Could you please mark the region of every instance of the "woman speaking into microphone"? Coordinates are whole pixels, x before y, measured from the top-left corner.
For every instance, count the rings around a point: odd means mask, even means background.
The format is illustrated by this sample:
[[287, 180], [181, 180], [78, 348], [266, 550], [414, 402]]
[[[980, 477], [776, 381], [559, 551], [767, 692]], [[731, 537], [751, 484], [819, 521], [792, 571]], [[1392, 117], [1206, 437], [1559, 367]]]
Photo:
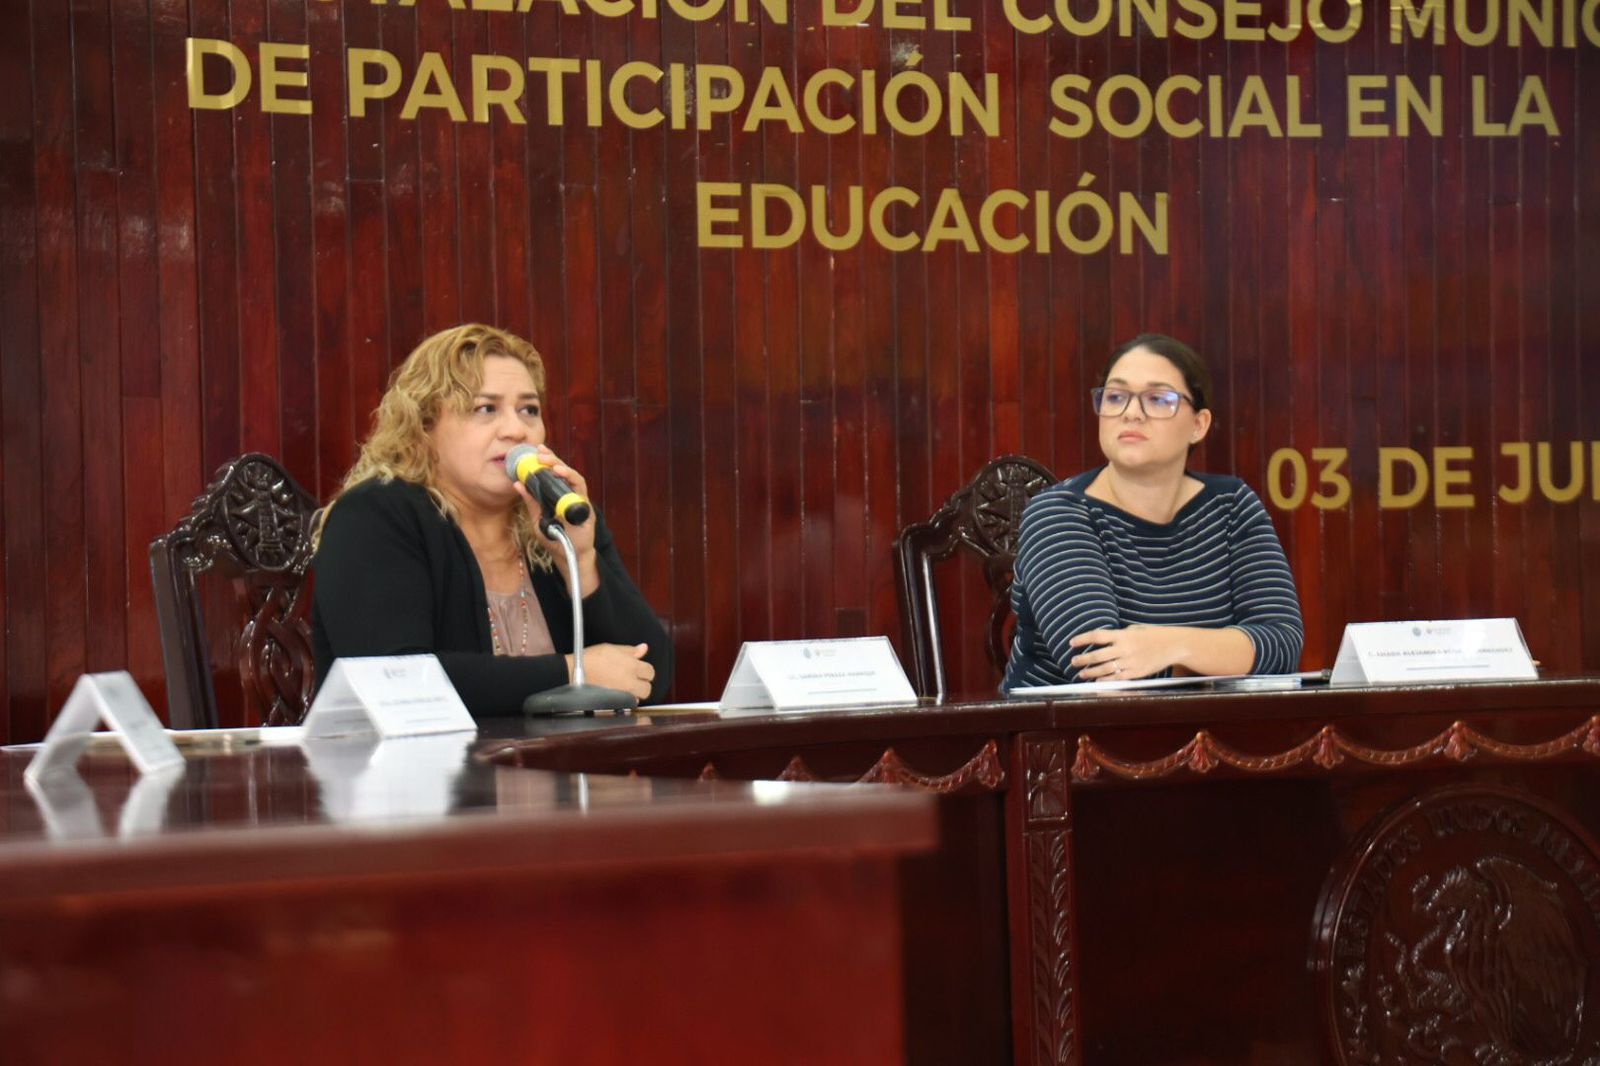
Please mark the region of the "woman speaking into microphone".
[[[522, 467], [544, 467], [578, 498], [587, 498], [586, 481], [545, 446], [543, 361], [532, 345], [508, 332], [468, 323], [424, 339], [396, 370], [375, 414], [373, 430], [316, 532], [312, 624], [318, 684], [339, 656], [436, 654], [470, 712], [479, 717], [516, 715], [529, 694], [567, 684], [572, 677], [573, 627], [565, 552], [539, 529], [540, 505], [508, 470], [506, 457], [520, 447], [536, 449], [537, 464], [518, 453]], [[585, 642], [583, 664], [588, 681], [647, 700], [661, 698], [671, 681], [672, 649], [666, 632], [625, 569], [598, 510], [569, 501], [562, 524], [576, 552]]]

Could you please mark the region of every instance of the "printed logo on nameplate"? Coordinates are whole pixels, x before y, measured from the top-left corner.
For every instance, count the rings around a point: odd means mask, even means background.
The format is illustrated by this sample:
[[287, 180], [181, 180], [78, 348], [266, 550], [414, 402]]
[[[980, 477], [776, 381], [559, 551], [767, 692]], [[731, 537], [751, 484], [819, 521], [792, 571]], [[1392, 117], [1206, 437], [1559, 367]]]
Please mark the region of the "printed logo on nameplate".
[[917, 698], [887, 637], [877, 637], [744, 643], [719, 703], [728, 710], [752, 709], [799, 710], [876, 704], [913, 703]]
[[341, 658], [334, 663], [304, 722], [305, 738], [376, 734], [382, 738], [476, 730], [476, 725], [435, 655]]
[[96, 726], [103, 723], [118, 740], [141, 775], [183, 765], [184, 759], [128, 671], [82, 674], [47, 734], [41, 747], [24, 772], [27, 779], [37, 781], [73, 768], [89, 743]]
[[1439, 681], [1536, 679], [1537, 672], [1515, 618], [1358, 623], [1346, 625], [1330, 683], [1413, 683]]

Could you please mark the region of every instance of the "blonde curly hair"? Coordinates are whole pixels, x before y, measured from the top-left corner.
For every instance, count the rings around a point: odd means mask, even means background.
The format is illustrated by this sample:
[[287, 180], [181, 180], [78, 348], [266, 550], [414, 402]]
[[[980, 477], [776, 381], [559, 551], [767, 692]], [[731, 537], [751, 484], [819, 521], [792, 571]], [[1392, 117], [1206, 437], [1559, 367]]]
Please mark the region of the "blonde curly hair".
[[[424, 486], [442, 514], [453, 519], [455, 510], [436, 485], [434, 446], [429, 436], [442, 410], [468, 411], [483, 380], [483, 359], [494, 356], [514, 358], [527, 369], [541, 399], [546, 391], [543, 360], [531, 343], [509, 332], [479, 323], [468, 323], [437, 332], [419, 343], [393, 373], [373, 418], [373, 428], [338, 492], [320, 514], [323, 520], [341, 496], [355, 486], [375, 478], [385, 482], [398, 479]], [[507, 513], [517, 542], [526, 557], [545, 569], [552, 563], [524, 507], [514, 506]], [[323, 521], [319, 521], [312, 535], [319, 542]]]

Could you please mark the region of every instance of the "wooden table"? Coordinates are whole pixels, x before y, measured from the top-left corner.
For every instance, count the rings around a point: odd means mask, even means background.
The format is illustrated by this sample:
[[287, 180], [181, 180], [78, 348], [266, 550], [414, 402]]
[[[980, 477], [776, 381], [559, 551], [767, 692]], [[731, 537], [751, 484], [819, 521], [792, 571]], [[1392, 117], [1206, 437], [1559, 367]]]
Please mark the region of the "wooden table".
[[191, 756], [179, 778], [137, 780], [120, 755], [87, 757], [82, 781], [35, 795], [24, 788], [25, 754], [0, 754], [0, 1061], [20, 1063], [331, 1063], [888, 1062], [902, 1058], [901, 946], [896, 867], [906, 853], [931, 848], [937, 838], [932, 798], [908, 790], [613, 778], [509, 769], [473, 758], [465, 742], [398, 741], [378, 747], [260, 748]]
[[684, 716], [553, 724], [484, 750], [504, 765], [718, 779], [897, 781], [942, 794], [940, 851], [909, 862], [902, 884], [909, 1056], [915, 1061], [1061, 1063], [1514, 1063], [1591, 1061], [1600, 1048], [1600, 681], [1586, 679], [1411, 688], [1326, 688], [1268, 693], [1153, 694], [1054, 702], [983, 701], [763, 717]]

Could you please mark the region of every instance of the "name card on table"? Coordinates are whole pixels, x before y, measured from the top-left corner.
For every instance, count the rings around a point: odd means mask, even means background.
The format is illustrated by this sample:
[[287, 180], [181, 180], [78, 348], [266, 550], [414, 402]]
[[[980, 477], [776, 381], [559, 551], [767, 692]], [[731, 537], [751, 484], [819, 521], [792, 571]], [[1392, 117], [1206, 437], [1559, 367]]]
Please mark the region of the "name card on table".
[[97, 725], [103, 723], [120, 744], [141, 775], [183, 766], [185, 760], [129, 673], [124, 671], [82, 675], [25, 771], [25, 779], [36, 782], [72, 769], [89, 743]]
[[1533, 679], [1538, 675], [1515, 618], [1364, 623], [1346, 625], [1330, 683], [1410, 683], [1435, 681]]
[[477, 727], [435, 655], [342, 658], [335, 661], [304, 722], [305, 739], [371, 734], [381, 738], [474, 731]]
[[729, 710], [774, 709], [780, 711], [886, 703], [913, 703], [917, 698], [887, 637], [876, 637], [743, 643], [719, 704]]

